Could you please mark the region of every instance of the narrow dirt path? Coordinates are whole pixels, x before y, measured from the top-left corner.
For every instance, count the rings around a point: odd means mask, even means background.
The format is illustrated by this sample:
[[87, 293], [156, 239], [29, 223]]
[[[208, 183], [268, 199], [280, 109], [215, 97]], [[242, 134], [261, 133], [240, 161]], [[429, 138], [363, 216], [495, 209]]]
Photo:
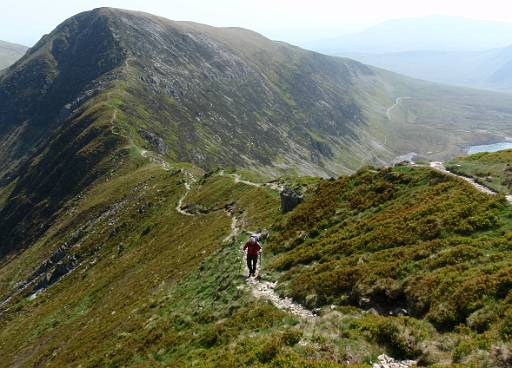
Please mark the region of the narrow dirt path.
[[236, 240], [240, 230], [240, 227], [239, 222], [240, 222], [239, 218], [234, 215], [230, 215], [232, 216], [231, 231], [229, 235], [224, 238], [224, 243], [229, 243]]
[[[289, 312], [303, 320], [310, 321], [314, 320], [318, 317], [314, 313], [298, 303], [294, 302], [291, 298], [282, 298], [275, 290], [278, 282], [263, 281], [259, 279], [261, 268], [261, 258], [257, 265], [256, 277], [252, 277], [247, 278], [247, 284], [251, 291], [252, 295], [259, 299], [269, 300], [276, 308]], [[227, 177], [232, 177], [235, 183], [241, 183], [255, 187], [267, 187], [273, 190], [279, 191], [283, 190], [281, 185], [274, 183], [263, 183], [263, 184], [251, 182], [246, 180], [242, 180], [239, 174], [226, 174], [223, 170], [217, 175]], [[236, 239], [241, 228], [237, 225], [239, 220], [233, 215], [232, 232], [225, 240]], [[246, 267], [246, 254], [242, 253], [241, 258], [243, 275], [247, 274]], [[245, 241], [239, 245], [241, 250]]]
[[226, 177], [230, 177], [233, 178], [234, 182], [237, 183], [241, 183], [245, 184], [249, 186], [258, 187], [262, 187], [263, 185], [264, 184], [256, 183], [252, 182], [241, 179], [241, 177], [240, 175], [235, 173], [233, 174], [226, 174], [224, 170], [221, 170], [218, 174], [218, 176]]
[[[430, 162], [430, 167], [437, 171], [441, 172], [448, 175], [453, 176], [460, 178], [464, 180], [470, 184], [479, 191], [486, 194], [493, 195], [497, 195], [497, 192], [485, 186], [478, 183], [472, 178], [471, 178], [456, 174], [447, 170], [443, 162]], [[509, 203], [512, 204], [512, 195], [507, 195], [506, 198]]]
[[118, 110], [116, 109], [114, 109], [110, 122], [112, 135], [113, 134], [116, 135], [120, 135], [120, 133], [114, 131], [115, 125], [115, 121], [117, 117], [117, 114]]
[[430, 162], [430, 167], [436, 170], [437, 171], [453, 176], [458, 177], [464, 180], [469, 183], [479, 191], [487, 194], [494, 195], [498, 194], [496, 192], [476, 182], [474, 179], [459, 175], [458, 175], [447, 170], [444, 165], [443, 162]]
[[[191, 184], [196, 181], [192, 174], [188, 171], [183, 170], [187, 178], [184, 184], [186, 190], [182, 197], [180, 198], [176, 207], [176, 211], [181, 214], [187, 216], [192, 216], [193, 214], [186, 211], [182, 209], [183, 202], [188, 195], [191, 189]], [[138, 149], [138, 151], [142, 157], [149, 159], [151, 162], [156, 163], [161, 166], [164, 171], [170, 171], [172, 167], [167, 161], [154, 152], [149, 150], [142, 149]], [[112, 134], [122, 136], [120, 133], [115, 131], [115, 123], [117, 116], [118, 111], [115, 107], [110, 121]], [[125, 65], [128, 66], [128, 64]]]
[[190, 213], [185, 210], [182, 209], [183, 203], [183, 202], [190, 192], [191, 188], [190, 184], [186, 182], [184, 185], [185, 185], [186, 190], [184, 194], [180, 198], [175, 209], [180, 214], [187, 216], [192, 216], [195, 214]]
[[233, 174], [226, 174], [223, 169], [216, 175], [220, 176], [233, 178], [234, 182], [237, 183], [241, 183], [245, 184], [249, 186], [258, 187], [266, 187], [279, 192], [284, 190], [284, 186], [281, 184], [273, 182], [261, 183], [257, 183], [242, 179], [240, 175], [235, 173]]

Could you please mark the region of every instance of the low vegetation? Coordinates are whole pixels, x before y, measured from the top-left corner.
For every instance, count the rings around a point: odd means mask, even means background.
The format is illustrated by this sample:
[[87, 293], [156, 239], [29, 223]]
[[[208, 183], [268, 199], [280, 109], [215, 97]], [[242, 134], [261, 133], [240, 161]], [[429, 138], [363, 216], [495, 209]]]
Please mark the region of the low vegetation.
[[478, 182], [498, 192], [508, 194], [512, 193], [512, 150], [506, 150], [490, 153], [480, 153], [455, 159], [451, 161], [447, 164], [447, 169], [455, 173], [469, 177], [473, 177]]
[[[368, 366], [382, 352], [400, 359], [414, 359], [426, 365], [444, 362], [504, 367], [510, 364], [510, 336], [512, 332], [511, 271], [512, 214], [503, 197], [481, 194], [462, 181], [425, 168], [362, 169], [353, 176], [331, 179], [283, 177], [280, 181], [304, 192], [304, 202], [287, 215], [280, 214], [278, 191], [235, 181], [237, 172], [217, 170], [206, 174], [187, 166], [197, 178], [188, 194], [186, 184], [191, 178], [178, 163], [167, 172], [157, 163], [138, 160], [128, 160], [68, 204], [42, 238], [20, 256], [7, 261], [0, 270], [0, 299], [12, 296], [1, 313], [0, 349], [4, 365], [61, 367], [79, 363], [82, 367], [156, 366], [295, 367], [315, 367]], [[265, 243], [263, 279], [280, 281], [279, 291], [318, 313], [316, 320], [302, 320], [254, 296], [241, 275], [240, 243], [246, 239], [248, 231], [269, 231], [270, 237]], [[74, 268], [60, 275], [55, 264], [40, 275], [49, 282], [38, 293], [33, 284], [13, 294], [41, 265], [41, 260], [51, 259], [63, 247]], [[233, 216], [237, 218], [238, 238], [229, 239]], [[186, 217], [175, 210], [181, 197], [183, 207], [195, 215]], [[131, 148], [122, 157], [130, 157]]]
[[[328, 305], [355, 306], [382, 316], [399, 316], [393, 319], [379, 317], [362, 323], [360, 328], [377, 341], [386, 341], [396, 356], [430, 359], [425, 342], [437, 335], [439, 340], [450, 336], [453, 361], [480, 362], [479, 350], [486, 350], [488, 355], [500, 347], [508, 351], [510, 338], [509, 326], [512, 310], [512, 247], [512, 212], [503, 197], [483, 195], [461, 180], [424, 168], [399, 167], [392, 169], [363, 169], [353, 176], [323, 181], [312, 197], [274, 226], [269, 247], [277, 254], [271, 266], [281, 273], [281, 291], [312, 308]], [[496, 364], [502, 358], [488, 358]]]

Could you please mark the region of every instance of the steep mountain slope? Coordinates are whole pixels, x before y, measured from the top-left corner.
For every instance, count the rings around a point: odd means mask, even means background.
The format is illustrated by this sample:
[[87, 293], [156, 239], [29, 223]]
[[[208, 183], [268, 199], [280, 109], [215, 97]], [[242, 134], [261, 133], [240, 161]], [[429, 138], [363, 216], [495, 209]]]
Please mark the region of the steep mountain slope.
[[[446, 105], [447, 116], [440, 123], [467, 127], [468, 120], [481, 125], [481, 129], [494, 128], [503, 113], [490, 104], [507, 106], [511, 100], [498, 95], [485, 95], [457, 89], [450, 90], [401, 78], [348, 60], [323, 56], [271, 41], [251, 32], [238, 29], [221, 29], [191, 23], [173, 22], [146, 14], [106, 9], [101, 9], [71, 18], [43, 40], [0, 81], [2, 122], [2, 134], [9, 143], [2, 158], [1, 172], [7, 170], [5, 165], [20, 157], [51, 127], [60, 125], [93, 94], [116, 91], [121, 129], [136, 143], [148, 142], [173, 161], [188, 161], [204, 167], [226, 164], [240, 166], [292, 169], [305, 173], [328, 175], [355, 170], [362, 162], [376, 163], [391, 162], [395, 156], [408, 153], [385, 140], [395, 135], [402, 140], [403, 122], [389, 121], [387, 111], [399, 96], [415, 97], [423, 108], [413, 110], [415, 129], [420, 134], [428, 134], [432, 104]], [[485, 125], [478, 115], [465, 113], [467, 105], [476, 106], [486, 114]], [[480, 141], [488, 138], [475, 130], [469, 140]], [[459, 149], [459, 145], [450, 143], [443, 146], [443, 153]], [[454, 131], [448, 136], [460, 135]], [[114, 86], [111, 79], [119, 82]]]
[[0, 209], [0, 254], [5, 255], [31, 245], [52, 225], [68, 201], [142, 153], [172, 162], [189, 162], [207, 170], [219, 166], [248, 168], [270, 177], [285, 173], [328, 175], [355, 170], [363, 163], [385, 164], [394, 160], [397, 155], [414, 152], [420, 157], [441, 159], [458, 152], [466, 144], [492, 140], [504, 135], [511, 135], [512, 96], [445, 87], [415, 81], [345, 59], [324, 56], [272, 41], [249, 31], [231, 28], [217, 28], [185, 22], [174, 22], [144, 13], [102, 8], [70, 18], [39, 42], [0, 78], [0, 182], [3, 200]]
[[19, 59], [24, 55], [28, 48], [24, 46], [3, 41], [0, 41], [0, 70], [4, 69], [11, 65]]
[[[460, 150], [466, 143], [492, 140], [488, 133], [502, 135], [508, 128], [503, 119], [509, 116], [510, 96], [446, 88], [407, 79], [345, 59], [331, 58], [272, 41], [249, 31], [238, 29], [221, 29], [187, 23], [176, 23], [144, 14], [124, 12], [116, 16], [114, 22], [120, 35], [130, 35], [122, 41], [127, 53], [127, 84], [123, 86], [125, 106], [121, 107], [130, 125], [147, 141], [153, 141], [153, 146], [171, 160], [192, 162], [204, 168], [217, 165], [244, 166], [267, 173], [280, 174], [275, 168], [294, 170], [298, 173], [326, 176], [355, 171], [362, 163], [380, 164], [392, 162], [396, 156], [413, 151], [426, 156], [430, 152], [446, 157]], [[398, 97], [409, 96], [412, 103], [401, 105], [412, 110], [404, 116], [389, 115], [388, 111]], [[424, 139], [411, 139], [412, 132], [437, 142], [437, 148], [428, 147]], [[436, 124], [442, 125], [442, 134], [436, 134], [432, 126], [432, 116], [442, 111], [442, 116], [436, 116]], [[413, 150], [396, 142], [410, 141], [417, 149]], [[460, 129], [472, 132], [461, 136]], [[183, 148], [177, 142], [186, 143]]]
[[1, 182], [8, 186], [10, 198], [0, 210], [2, 221], [0, 228], [1, 255], [8, 253], [15, 247], [19, 248], [33, 241], [42, 233], [65, 202], [78, 194], [96, 179], [104, 175], [114, 164], [110, 155], [123, 149], [123, 139], [111, 133], [112, 106], [97, 103], [104, 101], [107, 84], [116, 78], [116, 68], [123, 63], [123, 52], [110, 31], [108, 18], [94, 12], [80, 15], [66, 22], [50, 35], [45, 37], [0, 78], [0, 138], [2, 142], [0, 170]]

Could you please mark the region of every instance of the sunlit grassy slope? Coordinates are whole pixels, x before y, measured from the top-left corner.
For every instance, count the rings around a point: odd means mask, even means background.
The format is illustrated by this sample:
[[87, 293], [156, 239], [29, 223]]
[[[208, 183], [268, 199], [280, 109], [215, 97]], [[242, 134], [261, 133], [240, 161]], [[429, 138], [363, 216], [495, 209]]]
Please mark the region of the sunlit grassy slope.
[[[486, 349], [506, 343], [510, 338], [512, 272], [512, 213], [504, 198], [485, 195], [476, 191], [462, 180], [448, 177], [428, 169], [403, 167], [381, 170], [363, 169], [353, 176], [321, 183], [313, 196], [289, 216], [274, 226], [269, 245], [277, 255], [271, 266], [281, 272], [281, 291], [312, 307], [333, 304], [360, 307], [385, 315], [406, 314], [402, 322], [416, 324], [411, 329], [411, 339], [395, 343], [394, 348], [403, 355], [413, 356], [435, 354], [430, 350], [435, 344], [426, 341], [451, 337], [447, 347], [455, 361], [483, 362], [485, 358], [472, 356], [478, 348]], [[376, 326], [371, 327], [363, 323], [362, 328], [375, 333]]]
[[491, 153], [480, 153], [468, 156], [456, 158], [447, 163], [447, 168], [451, 171], [465, 176], [472, 177], [478, 182], [498, 192], [509, 194], [512, 193], [512, 150], [507, 150]]
[[[198, 314], [198, 321], [213, 322], [215, 316], [202, 315], [201, 307], [198, 303], [201, 296], [210, 309], [215, 302], [216, 288], [230, 288], [230, 293], [236, 292], [238, 262], [231, 264], [223, 258], [219, 267], [232, 269], [216, 270], [214, 275], [225, 274], [227, 279], [216, 285], [206, 277], [204, 283], [206, 296], [201, 295], [201, 289], [179, 289], [180, 282], [191, 282], [191, 271], [200, 272], [202, 261], [213, 254], [221, 253], [236, 259], [235, 249], [221, 242], [229, 232], [231, 220], [223, 210], [197, 216], [182, 216], [175, 211], [177, 200], [184, 193], [183, 174], [165, 172], [159, 166], [150, 165], [108, 181], [90, 190], [53, 226], [48, 235], [28, 250], [23, 257], [16, 258], [1, 269], [2, 295], [12, 290], [15, 283], [27, 277], [49, 253], [66, 243], [74, 242], [71, 248], [80, 263], [77, 269], [30, 302], [23, 293], [15, 298], [7, 311], [2, 314], [2, 365], [8, 366], [16, 362], [28, 366], [45, 363], [60, 366], [79, 361], [88, 366], [136, 363], [152, 358], [148, 353], [153, 352], [156, 357], [163, 346], [167, 347], [166, 353], [173, 356], [192, 354], [189, 350], [190, 339], [196, 341], [198, 350], [202, 345], [203, 336], [194, 337], [195, 329], [176, 318], [194, 319], [194, 313]], [[266, 221], [278, 214], [276, 199], [267, 202], [260, 212], [267, 211]], [[254, 324], [273, 324], [285, 317], [284, 313], [270, 312], [270, 322], [263, 319]], [[175, 339], [182, 341], [182, 349], [173, 355], [168, 344]], [[164, 327], [159, 325], [158, 310], [161, 306], [169, 315]], [[184, 297], [174, 298], [182, 290], [189, 290], [190, 305], [183, 307]], [[228, 315], [242, 307], [243, 303], [228, 312], [219, 301], [219, 315]], [[188, 339], [179, 337], [181, 322], [187, 330]], [[171, 307], [173, 303], [182, 305], [181, 316]], [[254, 188], [252, 196], [265, 195], [264, 191]], [[175, 323], [177, 328], [174, 338], [169, 328]], [[188, 315], [188, 308], [195, 308], [196, 312]], [[264, 226], [256, 220], [251, 223], [255, 226]], [[262, 306], [263, 312], [273, 308]], [[237, 202], [236, 192], [232, 201]]]
[[[48, 233], [20, 256], [5, 261], [0, 269], [0, 294], [3, 300], [51, 253], [67, 242], [80, 265], [33, 299], [23, 292], [14, 297], [0, 316], [0, 349], [3, 358], [0, 366], [194, 366], [336, 367], [348, 362], [366, 364], [383, 351], [398, 358], [414, 358], [426, 363], [447, 361], [501, 364], [510, 346], [510, 267], [511, 214], [503, 199], [482, 195], [463, 182], [426, 169], [401, 168], [381, 170], [363, 169], [353, 176], [316, 183], [310, 179], [305, 202], [288, 215], [280, 215], [278, 194], [270, 189], [249, 186], [215, 172], [198, 179], [182, 204], [202, 209], [197, 216], [183, 216], [174, 209], [185, 192], [186, 173], [180, 170], [165, 171], [157, 164], [147, 164], [116, 172], [111, 178], [90, 189], [63, 211]], [[252, 296], [240, 273], [239, 242], [245, 239], [243, 231], [235, 243], [224, 240], [230, 232], [231, 219], [225, 208], [241, 218], [243, 230], [270, 229], [270, 239], [265, 245], [263, 278], [281, 280], [280, 290], [311, 308], [318, 308], [319, 317], [315, 322], [303, 321]], [[402, 308], [409, 316], [397, 316]]]

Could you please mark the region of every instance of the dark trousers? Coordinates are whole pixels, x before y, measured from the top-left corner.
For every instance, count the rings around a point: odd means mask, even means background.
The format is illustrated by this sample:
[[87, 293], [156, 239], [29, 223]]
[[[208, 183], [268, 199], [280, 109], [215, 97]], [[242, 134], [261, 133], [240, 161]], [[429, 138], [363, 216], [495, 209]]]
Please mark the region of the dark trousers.
[[256, 255], [247, 255], [247, 265], [250, 274], [254, 275], [256, 271], [257, 265], [258, 256]]

